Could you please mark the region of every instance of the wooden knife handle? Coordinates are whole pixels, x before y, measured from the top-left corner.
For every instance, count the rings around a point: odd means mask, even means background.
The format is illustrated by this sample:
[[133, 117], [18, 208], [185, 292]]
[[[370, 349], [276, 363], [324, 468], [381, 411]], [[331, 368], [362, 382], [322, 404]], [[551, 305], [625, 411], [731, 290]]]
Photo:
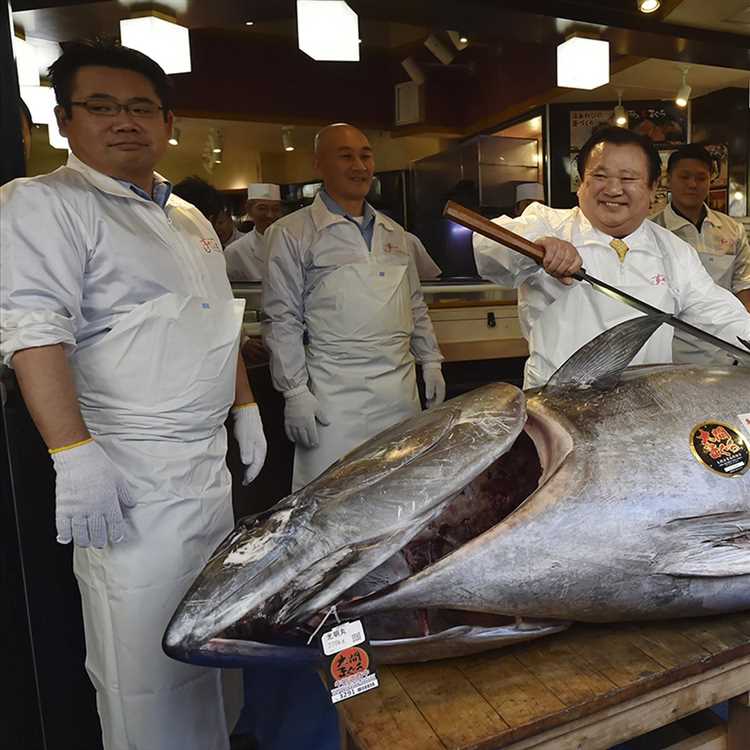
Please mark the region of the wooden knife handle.
[[543, 260], [545, 252], [544, 248], [507, 229], [502, 227], [479, 214], [453, 201], [448, 201], [443, 212], [443, 216], [473, 231], [508, 247], [541, 264]]

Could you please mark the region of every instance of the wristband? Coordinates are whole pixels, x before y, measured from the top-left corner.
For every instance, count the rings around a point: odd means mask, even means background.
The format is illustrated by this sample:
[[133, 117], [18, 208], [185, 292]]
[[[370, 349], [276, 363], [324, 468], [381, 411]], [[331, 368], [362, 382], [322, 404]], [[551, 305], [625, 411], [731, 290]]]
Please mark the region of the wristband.
[[53, 449], [48, 449], [48, 454], [53, 455], [65, 451], [73, 449], [91, 442], [93, 442], [93, 438], [89, 436], [89, 438], [66, 445]]

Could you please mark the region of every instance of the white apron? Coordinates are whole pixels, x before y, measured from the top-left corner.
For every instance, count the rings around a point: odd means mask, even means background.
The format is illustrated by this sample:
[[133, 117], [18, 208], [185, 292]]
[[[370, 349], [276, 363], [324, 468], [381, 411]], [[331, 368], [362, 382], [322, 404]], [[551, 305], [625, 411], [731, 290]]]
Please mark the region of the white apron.
[[311, 481], [338, 459], [377, 433], [419, 412], [420, 406], [416, 383], [414, 359], [409, 349], [414, 325], [406, 265], [372, 262], [344, 264], [326, 276], [307, 298], [305, 317], [309, 339], [306, 356], [311, 391], [318, 399], [330, 425], [318, 425], [319, 446], [310, 450], [296, 444], [292, 490], [296, 491]]
[[75, 547], [74, 568], [82, 598], [86, 646], [86, 668], [96, 689], [105, 750], [227, 750], [228, 741], [219, 670], [188, 665], [170, 659], [162, 652], [161, 639], [173, 611], [216, 547], [233, 527], [230, 475], [226, 466], [226, 433], [223, 424], [234, 397], [238, 343], [244, 301], [210, 300], [167, 294], [137, 307], [118, 321], [113, 329], [92, 345], [71, 356], [82, 412], [87, 428], [124, 475], [137, 506], [125, 513], [126, 541], [100, 549]]
[[[688, 364], [694, 366], [728, 366], [734, 362], [734, 357], [728, 352], [707, 342], [680, 331], [675, 331], [673, 346], [673, 355], [675, 363]], [[703, 265], [715, 283], [724, 288], [731, 290], [733, 269], [736, 258], [735, 254], [718, 254], [705, 251], [698, 251], [698, 255]]]
[[[532, 328], [529, 339], [529, 347], [532, 354], [526, 362], [524, 388], [532, 388], [544, 385], [559, 367], [581, 347], [601, 333], [618, 324], [642, 314], [623, 303], [612, 299], [582, 282], [577, 282], [573, 288], [560, 295], [548, 306]], [[663, 352], [671, 353], [672, 328], [663, 324], [649, 339], [633, 360], [631, 364], [660, 363], [670, 359], [670, 355], [663, 356]], [[618, 285], [618, 289], [668, 313], [674, 313], [675, 302], [668, 285], [653, 286], [641, 284], [636, 286]]]

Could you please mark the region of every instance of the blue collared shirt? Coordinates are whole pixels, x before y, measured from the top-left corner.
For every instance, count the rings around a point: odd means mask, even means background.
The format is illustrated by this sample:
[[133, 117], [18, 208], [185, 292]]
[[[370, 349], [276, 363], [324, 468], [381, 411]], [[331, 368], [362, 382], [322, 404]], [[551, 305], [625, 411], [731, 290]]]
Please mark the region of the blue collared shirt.
[[374, 230], [375, 212], [371, 205], [365, 201], [364, 204], [362, 222], [357, 221], [332, 199], [330, 195], [322, 188], [320, 194], [322, 200], [327, 208], [330, 212], [344, 217], [355, 225], [360, 231], [366, 243], [369, 251], [371, 248]]
[[126, 180], [114, 178], [118, 182], [132, 191], [139, 196], [147, 200], [154, 202], [164, 210], [172, 191], [172, 184], [168, 181], [163, 179], [158, 179], [155, 174], [154, 179], [153, 191], [151, 195], [138, 186]]

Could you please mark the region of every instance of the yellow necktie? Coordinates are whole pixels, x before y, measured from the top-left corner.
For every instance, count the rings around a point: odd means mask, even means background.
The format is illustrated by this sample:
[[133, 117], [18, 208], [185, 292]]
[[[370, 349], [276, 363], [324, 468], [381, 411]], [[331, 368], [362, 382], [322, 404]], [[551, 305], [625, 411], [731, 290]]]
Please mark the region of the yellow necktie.
[[618, 256], [621, 263], [624, 262], [625, 257], [629, 249], [627, 245], [622, 239], [613, 238], [609, 244], [614, 249]]

